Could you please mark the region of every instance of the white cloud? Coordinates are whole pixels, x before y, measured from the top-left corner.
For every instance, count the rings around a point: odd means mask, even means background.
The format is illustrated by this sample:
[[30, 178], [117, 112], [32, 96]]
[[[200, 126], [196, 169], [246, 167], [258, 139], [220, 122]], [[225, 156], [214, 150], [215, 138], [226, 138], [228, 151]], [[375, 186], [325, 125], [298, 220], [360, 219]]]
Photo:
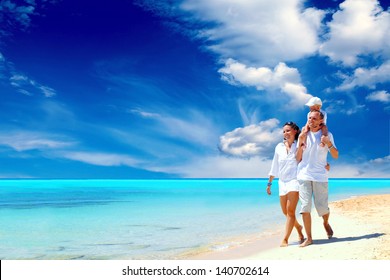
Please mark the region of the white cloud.
[[366, 161], [364, 162], [360, 162], [357, 164], [340, 164], [336, 163], [331, 165], [330, 177], [341, 178], [389, 178], [390, 170], [390, 155], [385, 157]]
[[269, 157], [273, 152], [275, 145], [283, 139], [281, 128], [279, 126], [279, 120], [275, 119], [270, 119], [266, 121], [263, 121], [256, 125], [250, 125], [242, 128], [238, 128], [221, 136], [219, 145], [220, 149], [224, 154], [239, 157], [244, 157], [248, 158], [254, 156]]
[[77, 146], [77, 142], [72, 140], [65, 136], [53, 134], [30, 131], [2, 131], [0, 134], [0, 145], [11, 147], [13, 149], [18, 152], [22, 152], [34, 150], [38, 150], [39, 151], [49, 158], [63, 158], [86, 163], [95, 165], [106, 166], [117, 166], [121, 165], [132, 166], [139, 164], [139, 161], [132, 158], [126, 155], [102, 152], [69, 151], [69, 148], [73, 148]]
[[390, 82], [390, 59], [378, 67], [373, 67], [368, 69], [360, 67], [355, 70], [352, 76], [344, 76], [344, 82], [336, 89], [341, 90], [348, 90], [352, 89], [356, 87], [361, 87], [376, 88], [376, 85], [382, 83]]
[[[208, 156], [210, 157], [194, 158], [189, 162], [175, 166], [155, 166], [146, 168], [151, 171], [173, 173], [185, 178], [268, 178], [268, 175], [272, 160], [259, 157], [253, 157], [248, 159], [220, 156]], [[331, 169], [329, 174], [329, 178], [387, 178], [390, 173], [390, 156], [385, 157], [372, 160], [357, 164], [350, 164], [334, 162], [331, 163]]]
[[34, 150], [38, 150], [39, 151], [49, 158], [63, 158], [95, 165], [104, 166], [118, 166], [122, 165], [131, 166], [136, 166], [140, 164], [140, 161], [126, 155], [112, 153], [100, 152], [70, 151], [67, 149], [74, 148], [78, 143], [64, 136], [54, 134], [42, 133], [30, 131], [12, 131], [10, 132], [0, 132], [0, 145], [11, 147], [13, 149], [18, 152], [22, 152]]
[[253, 157], [249, 159], [236, 158], [221, 156], [208, 156], [210, 157], [194, 158], [189, 162], [174, 166], [157, 166], [151, 167], [147, 170], [159, 172], [166, 172], [172, 174], [177, 174], [184, 178], [261, 178], [268, 177], [268, 173], [271, 165], [271, 160], [263, 159], [259, 157]]
[[10, 74], [10, 70], [9, 69], [13, 67], [12, 64], [13, 63], [9, 63], [1, 52], [0, 53], [0, 80], [5, 80], [9, 79]]
[[305, 104], [312, 96], [313, 95], [307, 93], [306, 87], [301, 84], [292, 83], [286, 82], [281, 88], [283, 93], [285, 93], [290, 99], [290, 103], [288, 104], [287, 105], [289, 109], [294, 109], [294, 108], [298, 109], [301, 108], [302, 104]]
[[89, 164], [101, 166], [122, 166], [120, 165], [129, 166], [136, 166], [139, 162], [139, 161], [129, 156], [120, 154], [108, 153], [94, 152], [72, 151], [66, 151], [68, 152], [58, 153], [60, 157]]
[[371, 101], [376, 101], [384, 103], [390, 103], [390, 94], [387, 92], [383, 90], [381, 91], [377, 91], [372, 93], [366, 97], [366, 100]]
[[53, 89], [47, 86], [39, 85], [36, 87], [42, 92], [45, 97], [52, 97], [56, 95], [56, 91]]
[[367, 106], [364, 104], [359, 104], [357, 100], [354, 95], [350, 94], [348, 99], [344, 100], [345, 99], [340, 99], [324, 100], [324, 104], [325, 102], [327, 104], [325, 110], [328, 114], [341, 114], [352, 115], [358, 113], [363, 113], [368, 110]]
[[163, 118], [160, 120], [166, 133], [171, 137], [185, 140], [190, 143], [194, 143], [199, 144], [206, 146], [214, 146], [214, 142], [217, 138], [217, 133], [216, 126], [212, 125], [208, 119], [203, 116], [200, 118], [195, 118], [191, 120], [185, 120], [173, 117]]
[[[175, 166], [156, 166], [148, 168], [149, 171], [164, 172], [174, 174], [178, 174], [182, 177], [187, 178], [268, 178], [268, 175], [272, 160], [259, 157], [253, 157], [248, 159], [220, 156], [208, 156], [210, 157], [194, 158], [189, 162]], [[331, 169], [329, 174], [329, 178], [388, 178], [390, 173], [390, 156], [371, 160], [357, 164], [350, 164], [335, 162], [331, 162]]]
[[383, 55], [388, 58], [390, 54], [390, 13], [383, 10], [377, 0], [347, 0], [340, 4], [340, 10], [333, 14], [333, 20], [328, 23], [329, 31], [327, 40], [320, 46], [320, 53], [329, 57], [333, 62], [341, 62], [345, 65], [349, 66], [353, 66], [357, 64], [360, 56], [375, 54]]
[[[279, 91], [284, 95], [290, 108], [300, 108], [311, 96], [301, 81], [298, 69], [288, 67], [284, 62], [297, 61], [306, 57], [316, 55], [318, 52], [336, 62], [341, 62], [345, 65], [355, 66], [359, 59], [369, 55], [378, 61], [390, 58], [390, 13], [383, 10], [377, 0], [347, 0], [340, 4], [340, 8], [333, 14], [332, 20], [328, 22], [328, 29], [324, 28], [323, 21], [325, 14], [331, 12], [312, 8], [305, 8], [306, 2], [301, 0], [285, 0], [275, 1], [271, 4], [268, 0], [224, 1], [193, 0], [175, 1], [160, 1], [146, 0], [140, 5], [148, 6], [153, 11], [160, 10], [160, 15], [173, 18], [182, 25], [186, 26], [188, 33], [193, 37], [202, 41], [204, 47], [215, 54], [225, 65], [219, 70], [223, 79], [233, 85], [250, 86], [269, 92]], [[338, 90], [345, 90], [360, 86], [374, 87], [379, 83], [389, 82], [387, 62], [378, 67], [370, 69], [358, 68], [352, 76], [348, 76]], [[325, 39], [321, 44], [320, 36]]]
[[25, 95], [29, 95], [31, 96], [35, 94], [42, 94], [46, 97], [52, 97], [56, 95], [56, 91], [53, 89], [47, 86], [42, 85], [26, 76], [18, 73], [14, 73], [10, 78], [10, 84], [19, 92]]
[[30, 96], [37, 95], [42, 95], [46, 97], [52, 97], [56, 95], [56, 90], [48, 86], [40, 84], [40, 83], [21, 73], [16, 70], [14, 64], [6, 59], [2, 53], [0, 53], [0, 79], [4, 81], [9, 83], [16, 91], [22, 94]]
[[140, 116], [144, 118], [149, 118], [153, 119], [160, 118], [161, 116], [161, 115], [157, 113], [149, 112], [143, 110], [139, 108], [135, 108], [137, 109], [129, 109], [128, 112], [129, 113], [135, 114]]
[[0, 79], [4, 79], [5, 78], [6, 62], [5, 58], [1, 52], [0, 53]]
[[37, 177], [33, 177], [33, 176], [21, 173], [2, 173], [1, 175], [0, 173], [0, 178], [3, 179], [11, 179], [9, 178], [16, 179], [32, 179]]
[[318, 35], [324, 15], [323, 11], [313, 8], [304, 9], [303, 0], [280, 0], [271, 2], [267, 0], [247, 0], [243, 1], [231, 0], [220, 1], [200, 0], [168, 1], [160, 1], [146, 0], [137, 2], [141, 5], [150, 9], [155, 12], [158, 8], [160, 15], [173, 17], [182, 22], [181, 26], [186, 25], [188, 34], [205, 42], [205, 47], [224, 59], [231, 58], [241, 61], [254, 63], [258, 65], [274, 65], [281, 61], [293, 61], [314, 54], [319, 47]]
[[182, 118], [155, 112], [149, 112], [138, 108], [129, 110], [129, 112], [140, 116], [141, 117], [154, 120], [158, 125], [149, 128], [159, 132], [158, 134], [167, 137], [173, 138], [177, 140], [181, 139], [193, 144], [200, 144], [206, 146], [214, 146], [215, 141], [218, 139], [218, 126], [214, 124], [212, 120], [209, 116], [205, 116], [203, 113], [193, 110], [186, 111], [186, 116]]
[[260, 90], [267, 90], [272, 91], [279, 90], [291, 99], [290, 105], [299, 108], [309, 100], [311, 96], [306, 89], [301, 83], [301, 78], [297, 69], [288, 67], [285, 63], [280, 63], [273, 69], [265, 67], [253, 68], [255, 67], [249, 67], [232, 59], [228, 59], [224, 67], [218, 70], [222, 74], [222, 79], [233, 85], [253, 86]]
[[30, 26], [31, 22], [31, 17], [34, 13], [36, 3], [33, 1], [24, 1], [29, 5], [24, 6], [18, 5], [13, 2], [14, 1], [6, 0], [0, 2], [0, 14], [1, 12], [0, 21], [0, 37], [3, 35], [8, 35], [15, 27], [19, 27], [23, 30]]
[[31, 150], [53, 150], [67, 147], [72, 146], [76, 143], [73, 141], [68, 139], [68, 138], [57, 135], [44, 133], [40, 133], [31, 131], [8, 131], [6, 132], [2, 131], [0, 135], [0, 145], [8, 146], [15, 150], [19, 152]]

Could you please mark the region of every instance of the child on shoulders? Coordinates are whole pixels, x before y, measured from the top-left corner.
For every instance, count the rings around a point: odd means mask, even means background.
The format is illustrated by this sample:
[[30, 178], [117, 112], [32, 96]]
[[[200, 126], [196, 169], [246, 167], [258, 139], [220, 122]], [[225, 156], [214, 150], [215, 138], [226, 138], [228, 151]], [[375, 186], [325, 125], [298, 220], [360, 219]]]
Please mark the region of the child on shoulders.
[[[309, 107], [311, 109], [310, 110], [307, 116], [307, 121], [306, 125], [302, 128], [302, 134], [303, 132], [306, 136], [307, 138], [307, 134], [310, 130], [308, 123], [310, 111], [315, 110], [320, 111], [323, 115], [324, 116], [323, 121], [321, 128], [322, 134], [323, 136], [327, 136], [328, 134], [328, 129], [326, 125], [327, 117], [327, 113], [323, 110], [321, 110], [322, 104], [322, 102], [320, 98], [316, 97], [312, 97], [305, 105]], [[321, 142], [320, 146], [324, 148], [325, 144]], [[304, 143], [306, 146], [306, 137]]]

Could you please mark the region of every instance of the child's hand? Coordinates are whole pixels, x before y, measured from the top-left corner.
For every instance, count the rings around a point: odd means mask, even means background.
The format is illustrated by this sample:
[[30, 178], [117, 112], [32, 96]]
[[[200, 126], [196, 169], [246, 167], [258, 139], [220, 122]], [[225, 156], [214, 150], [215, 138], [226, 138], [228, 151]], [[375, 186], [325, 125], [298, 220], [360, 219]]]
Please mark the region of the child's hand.
[[310, 129], [309, 129], [308, 125], [306, 125], [302, 128], [301, 133], [307, 134]]
[[298, 138], [300, 143], [305, 143], [307, 135], [307, 133], [303, 132], [301, 132]]
[[325, 135], [321, 136], [321, 142], [328, 146], [328, 147], [332, 145], [332, 143], [329, 138], [328, 136], [323, 136]]

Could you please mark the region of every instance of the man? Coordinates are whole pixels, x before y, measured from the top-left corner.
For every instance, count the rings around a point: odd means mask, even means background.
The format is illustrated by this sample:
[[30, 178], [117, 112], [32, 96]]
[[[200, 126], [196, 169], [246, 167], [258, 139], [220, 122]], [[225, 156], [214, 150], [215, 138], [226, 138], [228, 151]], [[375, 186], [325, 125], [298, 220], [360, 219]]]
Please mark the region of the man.
[[[338, 151], [334, 143], [333, 136], [329, 131], [327, 136], [323, 136], [321, 129], [323, 121], [323, 115], [320, 111], [314, 110], [309, 113], [308, 125], [311, 131], [303, 131], [299, 136], [297, 156], [298, 164], [297, 178], [300, 184], [299, 191], [299, 196], [301, 203], [301, 212], [305, 230], [308, 238], [299, 246], [304, 247], [313, 244], [311, 230], [311, 212], [312, 198], [314, 195], [314, 202], [318, 215], [323, 218], [323, 224], [329, 238], [333, 237], [333, 231], [329, 223], [328, 190], [328, 173], [325, 167], [327, 164], [327, 155], [329, 150], [332, 157], [338, 159]], [[303, 143], [306, 136], [306, 144]], [[325, 144], [325, 146], [321, 146], [321, 142]]]

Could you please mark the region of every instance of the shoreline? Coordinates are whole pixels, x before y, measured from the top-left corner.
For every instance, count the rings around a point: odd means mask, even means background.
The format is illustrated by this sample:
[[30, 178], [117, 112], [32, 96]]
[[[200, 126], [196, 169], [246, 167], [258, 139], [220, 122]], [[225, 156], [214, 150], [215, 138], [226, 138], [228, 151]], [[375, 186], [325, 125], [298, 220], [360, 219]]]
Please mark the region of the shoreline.
[[[329, 203], [331, 213], [329, 221], [334, 231], [334, 238], [328, 239], [322, 224], [322, 220], [313, 209], [312, 214], [312, 228], [313, 244], [304, 248], [299, 248], [298, 237], [295, 228], [290, 237], [290, 243], [288, 247], [279, 247], [284, 229], [284, 225], [273, 228], [270, 232], [249, 236], [238, 237], [229, 241], [226, 246], [219, 248], [217, 243], [179, 255], [174, 259], [195, 260], [232, 260], [236, 259], [247, 260], [363, 260], [390, 260], [390, 194], [371, 195], [359, 196]], [[297, 214], [298, 221], [303, 225], [301, 217]]]

